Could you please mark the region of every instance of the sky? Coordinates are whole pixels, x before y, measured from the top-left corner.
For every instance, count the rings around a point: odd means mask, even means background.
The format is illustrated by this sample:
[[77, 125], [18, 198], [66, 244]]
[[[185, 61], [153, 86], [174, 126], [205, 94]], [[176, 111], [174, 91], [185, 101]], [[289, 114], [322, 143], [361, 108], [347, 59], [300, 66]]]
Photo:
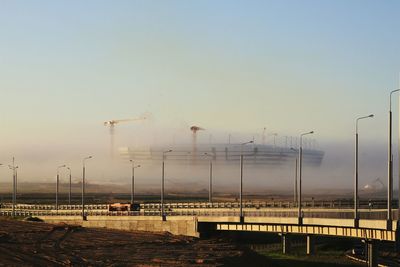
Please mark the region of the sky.
[[[319, 1], [315, 0], [243, 1], [60, 1], [39, 1], [0, 0], [0, 159], [7, 162], [14, 155], [26, 164], [25, 180], [50, 177], [57, 162], [74, 161], [78, 167], [83, 156], [107, 150], [109, 143], [108, 131], [102, 124], [104, 120], [137, 117], [146, 112], [152, 114], [151, 123], [124, 125], [118, 128], [120, 146], [162, 139], [166, 142], [172, 140], [174, 134], [192, 125], [200, 125], [208, 130], [202, 137], [205, 141], [210, 132], [224, 139], [228, 133], [234, 132], [238, 141], [260, 133], [265, 126], [270, 133], [297, 136], [304, 131], [315, 130], [314, 136], [327, 154], [327, 160], [343, 152], [351, 161], [355, 118], [373, 113], [376, 118], [360, 122], [360, 139], [369, 158], [379, 157], [382, 162], [378, 170], [384, 176], [387, 133], [388, 92], [399, 87], [400, 57], [399, 51], [400, 1], [362, 1], [355, 0]], [[392, 101], [395, 109], [394, 120], [398, 120], [398, 97]], [[344, 167], [350, 175], [352, 165], [344, 163]], [[344, 185], [350, 185], [351, 181], [343, 180]], [[343, 151], [334, 151], [338, 147], [344, 147]], [[365, 160], [364, 166], [372, 165]]]

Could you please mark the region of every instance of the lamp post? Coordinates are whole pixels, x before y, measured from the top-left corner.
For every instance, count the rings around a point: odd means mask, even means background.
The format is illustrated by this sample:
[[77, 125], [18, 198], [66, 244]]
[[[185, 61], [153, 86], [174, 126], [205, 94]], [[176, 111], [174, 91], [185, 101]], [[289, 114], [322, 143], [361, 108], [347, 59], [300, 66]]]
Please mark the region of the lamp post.
[[69, 205], [71, 205], [72, 191], [72, 181], [71, 168], [69, 167], [66, 168], [69, 170], [69, 195], [68, 199], [69, 201], [68, 200]]
[[162, 173], [161, 190], [161, 216], [163, 221], [167, 220], [166, 219], [164, 207], [164, 191], [165, 173], [165, 154], [166, 154], [173, 151], [171, 150], [166, 150], [168, 151], [163, 151], [162, 158]]
[[[294, 204], [296, 204], [297, 203], [298, 195], [297, 177], [298, 175], [298, 158], [296, 155], [295, 162], [295, 168], [294, 185]], [[297, 154], [298, 150], [297, 149], [291, 148], [291, 150], [296, 152]]]
[[312, 134], [315, 132], [313, 131], [309, 131], [311, 132], [307, 132], [300, 135], [299, 152], [299, 157], [298, 155], [299, 161], [298, 165], [299, 169], [298, 173], [299, 175], [299, 187], [298, 206], [298, 218], [299, 224], [302, 224], [303, 219], [302, 214], [302, 140], [303, 136], [307, 135]]
[[391, 229], [392, 223], [391, 224], [392, 219], [392, 215], [391, 210], [392, 210], [393, 188], [393, 164], [392, 143], [392, 94], [396, 92], [400, 91], [400, 89], [395, 89], [397, 90], [393, 90], [390, 92], [389, 101], [389, 111], [388, 142], [388, 182], [387, 203], [387, 224]]
[[358, 117], [356, 120], [356, 124], [355, 143], [355, 162], [354, 181], [354, 223], [355, 227], [358, 227], [359, 218], [358, 213], [358, 165], [359, 161], [358, 150], [358, 124], [359, 120], [360, 120], [368, 118], [373, 118], [374, 116], [375, 115], [371, 114], [367, 116]]
[[0, 166], [2, 166], [4, 165], [0, 163]]
[[82, 161], [83, 170], [82, 173], [82, 219], [85, 220], [86, 220], [85, 209], [84, 197], [85, 195], [85, 167], [86, 160], [93, 158], [92, 156], [87, 156], [89, 157], [85, 157]]
[[207, 153], [206, 153], [203, 155], [210, 157], [209, 166], [209, 203], [212, 203], [213, 188], [212, 187], [212, 175], [213, 169], [212, 158], [213, 156]]
[[131, 164], [132, 175], [131, 178], [131, 203], [133, 206], [134, 202], [134, 169], [137, 168], [141, 167], [141, 165], [134, 166], [134, 161], [132, 160], [130, 160]]
[[65, 163], [64, 165], [58, 166], [57, 169], [56, 185], [56, 201], [55, 203], [56, 213], [58, 213], [58, 202], [59, 186], [59, 170], [62, 168], [66, 167]]
[[275, 150], [276, 146], [276, 136], [279, 134], [275, 133], [272, 133], [269, 135], [273, 136], [274, 148]]
[[12, 202], [12, 216], [15, 217], [15, 213], [16, 197], [16, 182], [17, 176], [16, 171], [18, 167], [19, 166], [15, 166], [15, 160], [13, 156], [13, 161], [12, 165], [8, 165], [11, 170], [13, 171], [13, 185]]
[[239, 144], [241, 145], [240, 166], [240, 203], [240, 221], [242, 224], [244, 220], [243, 211], [243, 146], [247, 144], [254, 143], [252, 140], [244, 143]]

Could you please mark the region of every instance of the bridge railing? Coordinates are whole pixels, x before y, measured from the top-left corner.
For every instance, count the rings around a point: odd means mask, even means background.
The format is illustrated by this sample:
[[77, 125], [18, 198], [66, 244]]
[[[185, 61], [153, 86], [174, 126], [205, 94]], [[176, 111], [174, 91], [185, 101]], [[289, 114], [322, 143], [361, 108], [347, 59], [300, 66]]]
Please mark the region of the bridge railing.
[[[165, 216], [203, 216], [232, 217], [238, 216], [240, 215], [239, 211], [234, 210], [230, 211], [196, 210], [177, 210], [173, 211], [166, 211]], [[126, 211], [88, 210], [87, 210], [84, 213], [89, 216], [161, 216], [161, 210]], [[78, 210], [62, 210], [57, 212], [52, 210], [16, 210], [14, 215], [23, 217], [34, 216], [81, 216], [82, 212]], [[347, 219], [352, 219], [354, 214], [350, 211], [339, 211], [335, 212], [325, 211], [303, 211], [302, 218], [324, 218]], [[298, 217], [298, 213], [295, 211], [284, 211], [244, 211], [243, 215], [246, 217], [281, 217], [294, 218]], [[386, 219], [386, 211], [381, 210], [379, 211], [360, 211], [360, 219], [369, 219], [382, 220]], [[12, 210], [0, 210], [0, 216], [12, 216]], [[396, 221], [398, 217], [396, 211], [393, 211], [393, 217]]]
[[[171, 209], [206, 209], [235, 208], [239, 208], [240, 205], [239, 202], [215, 202], [211, 203], [207, 202], [178, 202], [174, 203], [165, 203], [164, 206]], [[330, 208], [334, 209], [343, 208], [353, 208], [354, 204], [353, 200], [310, 200], [302, 202], [302, 207], [309, 208]], [[258, 209], [267, 208], [293, 208], [298, 207], [296, 203], [292, 201], [247, 201], [243, 203], [243, 207], [248, 208], [254, 208]], [[359, 200], [359, 208], [364, 209], [383, 209], [387, 207], [386, 200]], [[159, 209], [161, 205], [160, 203], [142, 203], [140, 205], [142, 209]], [[396, 209], [398, 204], [397, 201], [393, 201], [392, 206]]]
[[[165, 203], [165, 208], [172, 209], [210, 209], [233, 208], [239, 208], [239, 202], [215, 202], [211, 203], [207, 202], [177, 202], [175, 203]], [[302, 206], [306, 208], [324, 208], [328, 209], [352, 208], [354, 204], [352, 200], [346, 199], [342, 200], [311, 200], [303, 201]], [[244, 208], [253, 208], [257, 209], [270, 208], [296, 208], [297, 204], [292, 201], [273, 201], [246, 201], [242, 204]], [[387, 207], [386, 200], [364, 200], [359, 201], [359, 209], [384, 209]], [[55, 210], [55, 205], [35, 204], [17, 204], [14, 208], [21, 210]], [[141, 209], [150, 210], [156, 210], [160, 209], [161, 205], [160, 203], [140, 203]], [[109, 204], [89, 204], [84, 207], [89, 210], [108, 210]], [[58, 210], [81, 210], [83, 206], [79, 205], [59, 205]], [[12, 204], [10, 203], [1, 203], [1, 209], [12, 209]], [[392, 206], [393, 208], [397, 208], [397, 201], [393, 201]]]
[[[31, 204], [16, 204], [14, 209], [23, 210], [56, 210], [56, 205]], [[90, 205], [85, 205], [85, 209], [92, 210], [108, 210], [109, 205], [107, 204], [88, 204]], [[80, 210], [82, 209], [82, 205], [59, 205], [57, 210]], [[1, 209], [12, 209], [13, 205], [10, 203], [2, 203], [1, 205]]]

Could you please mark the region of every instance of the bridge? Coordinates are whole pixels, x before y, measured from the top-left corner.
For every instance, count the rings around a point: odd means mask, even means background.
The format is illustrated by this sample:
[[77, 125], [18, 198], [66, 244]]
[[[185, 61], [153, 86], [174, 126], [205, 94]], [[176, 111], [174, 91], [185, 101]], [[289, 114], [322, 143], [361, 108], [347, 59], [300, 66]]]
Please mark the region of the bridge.
[[34, 216], [50, 223], [65, 223], [79, 225], [86, 227], [100, 227], [130, 231], [166, 231], [174, 234], [198, 237], [213, 231], [237, 231], [274, 233], [282, 236], [282, 253], [290, 253], [290, 235], [306, 235], [308, 255], [314, 253], [314, 243], [316, 236], [324, 236], [353, 238], [365, 240], [368, 250], [369, 266], [377, 266], [377, 256], [378, 246], [381, 241], [399, 243], [400, 239], [397, 210], [392, 210], [392, 220], [388, 221], [385, 201], [360, 201], [358, 221], [353, 218], [353, 210], [351, 201], [341, 200], [329, 201], [304, 201], [300, 220], [296, 203], [288, 201], [251, 201], [242, 203], [242, 210], [239, 202], [198, 202], [164, 203], [164, 214], [160, 203], [148, 203], [140, 204], [140, 211], [109, 211], [109, 205], [105, 204], [85, 205], [85, 213], [82, 215], [82, 205], [58, 205], [57, 210], [55, 205], [18, 204], [14, 206], [8, 203], [1, 204], [0, 216]]

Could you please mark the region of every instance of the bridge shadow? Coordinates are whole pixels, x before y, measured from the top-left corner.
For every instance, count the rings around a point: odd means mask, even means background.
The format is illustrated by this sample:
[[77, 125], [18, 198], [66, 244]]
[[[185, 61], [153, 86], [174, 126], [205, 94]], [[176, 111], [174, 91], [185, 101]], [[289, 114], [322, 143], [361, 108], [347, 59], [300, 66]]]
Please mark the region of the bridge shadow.
[[300, 267], [319, 267], [323, 266], [324, 267], [349, 267], [360, 266], [362, 265], [353, 264], [333, 263], [329, 263], [322, 261], [321, 262], [317, 261], [313, 262], [309, 261], [305, 261], [292, 259], [288, 259], [272, 260], [269, 259], [270, 261], [266, 263], [267, 264], [263, 266], [274, 267], [295, 267], [293, 266]]
[[245, 256], [238, 258], [232, 258], [224, 262], [223, 266], [237, 267], [242, 266], [265, 267], [343, 267], [366, 266], [355, 263], [337, 263], [327, 262], [326, 259], [316, 260], [311, 258], [307, 260], [302, 257], [296, 260], [294, 255], [289, 258], [279, 257], [271, 257], [263, 255], [256, 253], [250, 253]]

